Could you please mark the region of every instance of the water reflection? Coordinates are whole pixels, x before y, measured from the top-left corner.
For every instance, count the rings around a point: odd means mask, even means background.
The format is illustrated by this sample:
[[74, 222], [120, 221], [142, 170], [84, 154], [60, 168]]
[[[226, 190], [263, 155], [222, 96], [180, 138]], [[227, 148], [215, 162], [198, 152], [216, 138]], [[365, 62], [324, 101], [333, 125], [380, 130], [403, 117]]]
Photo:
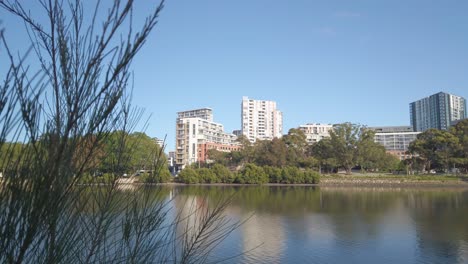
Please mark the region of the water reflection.
[[234, 233], [232, 238], [227, 240], [216, 253], [220, 258], [255, 249], [232, 262], [293, 263], [305, 262], [312, 263], [353, 263], [466, 263], [467, 258], [468, 230], [468, 192], [463, 189], [444, 190], [438, 189], [347, 188], [281, 187], [177, 187], [180, 196], [213, 198], [236, 193], [232, 202], [226, 211], [230, 218], [242, 219], [255, 212], [254, 216]]

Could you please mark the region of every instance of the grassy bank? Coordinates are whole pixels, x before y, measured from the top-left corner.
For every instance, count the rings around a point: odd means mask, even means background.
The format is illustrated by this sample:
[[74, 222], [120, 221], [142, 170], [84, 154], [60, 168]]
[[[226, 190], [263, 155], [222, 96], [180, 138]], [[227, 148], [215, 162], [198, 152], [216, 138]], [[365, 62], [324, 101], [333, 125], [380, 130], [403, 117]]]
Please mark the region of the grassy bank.
[[468, 176], [446, 175], [404, 175], [382, 174], [353, 174], [349, 175], [339, 174], [334, 174], [332, 175], [322, 175], [320, 185], [417, 185], [453, 185], [468, 186]]

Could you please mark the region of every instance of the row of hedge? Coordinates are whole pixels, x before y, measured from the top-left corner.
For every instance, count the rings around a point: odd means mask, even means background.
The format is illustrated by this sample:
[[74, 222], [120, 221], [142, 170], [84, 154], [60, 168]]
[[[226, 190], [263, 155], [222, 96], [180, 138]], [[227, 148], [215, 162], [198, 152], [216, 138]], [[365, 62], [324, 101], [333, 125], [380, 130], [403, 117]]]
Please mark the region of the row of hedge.
[[239, 172], [232, 172], [224, 166], [219, 164], [215, 164], [210, 168], [200, 168], [196, 169], [188, 167], [181, 171], [178, 176], [178, 181], [189, 184], [206, 183], [228, 183], [251, 184], [279, 183], [288, 184], [319, 184], [320, 174], [312, 170], [300, 170], [299, 168], [289, 166], [281, 168], [267, 166], [261, 167], [254, 164], [248, 164]]

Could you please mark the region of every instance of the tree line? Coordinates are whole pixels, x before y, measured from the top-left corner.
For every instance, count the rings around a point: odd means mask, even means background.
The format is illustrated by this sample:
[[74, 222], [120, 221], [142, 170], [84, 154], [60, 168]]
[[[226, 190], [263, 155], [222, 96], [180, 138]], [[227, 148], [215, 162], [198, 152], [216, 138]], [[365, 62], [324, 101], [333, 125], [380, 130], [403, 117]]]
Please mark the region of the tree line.
[[360, 125], [349, 123], [337, 124], [330, 132], [330, 137], [323, 139], [316, 143], [308, 146], [305, 135], [301, 130], [293, 128], [289, 130], [288, 134], [281, 138], [275, 138], [270, 141], [258, 141], [252, 144], [246, 137], [240, 136], [238, 140], [242, 146], [241, 150], [228, 153], [213, 150], [209, 151], [210, 160], [217, 164], [222, 164], [229, 167], [233, 170], [239, 170], [250, 162], [259, 166], [269, 166], [279, 168], [290, 166], [305, 169], [314, 169], [322, 173], [334, 173], [341, 169], [350, 174], [352, 169], [359, 169], [363, 172], [389, 172], [404, 171], [409, 174], [416, 172], [449, 172], [452, 168], [457, 172], [468, 173], [468, 120], [463, 120], [447, 131], [435, 129], [430, 129], [418, 135], [416, 140], [411, 143], [406, 154], [410, 157], [401, 161], [395, 156], [386, 152], [385, 148], [374, 140], [375, 132]]
[[410, 173], [425, 171], [448, 172], [450, 171], [455, 172], [468, 173], [468, 119], [465, 119], [452, 126], [448, 131], [435, 129], [429, 129], [418, 135], [416, 140], [411, 143], [408, 150], [408, 154], [412, 156], [403, 162]]
[[257, 141], [252, 144], [245, 136], [240, 136], [238, 140], [242, 146], [241, 150], [228, 153], [212, 150], [209, 151], [209, 158], [215, 163], [222, 164], [236, 170], [243, 168], [246, 164], [251, 163], [261, 166], [268, 166], [276, 168], [283, 168], [288, 166], [303, 169], [313, 169], [322, 173], [331, 173], [336, 172], [340, 169], [344, 170], [349, 174], [352, 168], [359, 167], [363, 172], [378, 171], [393, 171], [399, 169], [399, 159], [393, 155], [387, 153], [384, 147], [374, 141], [374, 132], [360, 125], [349, 123], [344, 123], [335, 126], [330, 132], [330, 137], [311, 145], [307, 143], [306, 136], [301, 130], [294, 128], [289, 130], [287, 135], [280, 138], [275, 138], [270, 141]]
[[[124, 131], [112, 131], [101, 137], [98, 142], [96, 135], [82, 136], [77, 138], [77, 147], [71, 155], [71, 161], [70, 166], [76, 168], [81, 164], [87, 163], [83, 170], [84, 175], [83, 182], [110, 182], [109, 173], [114, 177], [119, 177], [125, 174], [129, 176], [137, 174], [141, 174], [140, 182], [166, 182], [171, 179], [166, 156], [163, 151], [163, 148], [152, 138], [142, 132], [138, 132], [128, 133]], [[28, 153], [30, 148], [36, 147], [29, 143], [13, 142], [5, 142], [0, 147], [0, 171], [10, 175], [7, 164], [25, 162], [22, 158], [23, 153]], [[38, 145], [42, 148], [46, 148], [51, 135], [42, 135], [39, 141], [45, 141]], [[89, 155], [84, 155], [84, 153], [92, 153]]]

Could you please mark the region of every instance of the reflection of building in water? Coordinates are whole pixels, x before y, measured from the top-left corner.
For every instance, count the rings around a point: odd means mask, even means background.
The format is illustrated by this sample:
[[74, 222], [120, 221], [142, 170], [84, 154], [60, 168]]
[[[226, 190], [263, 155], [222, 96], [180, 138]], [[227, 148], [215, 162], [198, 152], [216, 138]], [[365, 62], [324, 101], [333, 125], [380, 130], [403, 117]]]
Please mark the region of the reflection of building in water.
[[468, 242], [462, 241], [460, 246], [459, 257], [460, 263], [468, 263]]
[[245, 258], [253, 260], [261, 260], [267, 263], [278, 262], [286, 247], [285, 243], [286, 237], [283, 225], [280, 217], [271, 215], [261, 215], [258, 213], [255, 214], [246, 222], [240, 227], [243, 235], [243, 251], [248, 252], [245, 256]]
[[175, 213], [179, 216], [180, 222], [177, 227], [177, 235], [180, 236], [188, 232], [189, 236], [194, 234], [200, 227], [201, 219], [207, 211], [208, 207], [208, 203], [207, 198], [202, 197], [198, 196], [178, 196], [174, 198], [174, 203]]

